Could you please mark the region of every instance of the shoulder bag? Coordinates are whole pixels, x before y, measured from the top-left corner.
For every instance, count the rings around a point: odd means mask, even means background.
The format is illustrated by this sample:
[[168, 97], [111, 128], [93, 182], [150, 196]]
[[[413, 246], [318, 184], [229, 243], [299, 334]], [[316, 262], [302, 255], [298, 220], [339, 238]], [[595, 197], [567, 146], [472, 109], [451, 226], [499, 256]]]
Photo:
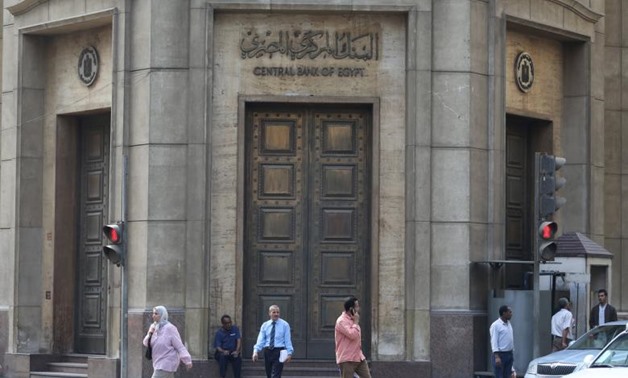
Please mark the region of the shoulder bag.
[[145, 355], [146, 359], [151, 360], [152, 360], [152, 348], [151, 344], [152, 332], [149, 336], [148, 342], [148, 346], [146, 350]]

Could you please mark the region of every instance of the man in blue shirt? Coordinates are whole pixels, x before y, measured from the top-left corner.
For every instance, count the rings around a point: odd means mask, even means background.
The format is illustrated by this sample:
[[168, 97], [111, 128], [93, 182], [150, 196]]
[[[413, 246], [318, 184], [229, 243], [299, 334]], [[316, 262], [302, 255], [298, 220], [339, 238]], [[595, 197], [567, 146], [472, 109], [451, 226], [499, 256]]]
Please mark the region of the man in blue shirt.
[[222, 326], [216, 333], [214, 340], [214, 345], [215, 351], [214, 358], [218, 361], [220, 370], [220, 377], [225, 378], [228, 364], [230, 361], [233, 368], [234, 378], [240, 378], [242, 361], [240, 351], [241, 353], [241, 336], [238, 327], [232, 324], [231, 316], [227, 315], [223, 315], [221, 319]]
[[[258, 361], [258, 352], [264, 351], [265, 369], [267, 378], [281, 378], [284, 363], [288, 363], [290, 361], [294, 351], [291, 340], [290, 326], [287, 322], [280, 318], [280, 308], [276, 305], [269, 306], [269, 315], [270, 319], [262, 324], [254, 349], [252, 357], [252, 361]], [[287, 354], [285, 361], [280, 359], [280, 354], [285, 350]]]

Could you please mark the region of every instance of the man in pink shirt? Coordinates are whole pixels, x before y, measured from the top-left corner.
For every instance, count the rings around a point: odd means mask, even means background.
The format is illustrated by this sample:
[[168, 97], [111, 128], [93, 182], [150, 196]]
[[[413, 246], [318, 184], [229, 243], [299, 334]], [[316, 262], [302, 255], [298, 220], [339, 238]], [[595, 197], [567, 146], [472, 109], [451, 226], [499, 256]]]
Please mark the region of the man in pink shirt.
[[345, 301], [344, 306], [345, 311], [340, 315], [336, 322], [335, 329], [335, 341], [336, 361], [339, 366], [342, 378], [353, 378], [355, 373], [361, 378], [371, 378], [370, 373], [366, 359], [361, 349], [361, 329], [359, 325], [359, 313], [360, 307], [357, 297], [351, 297]]

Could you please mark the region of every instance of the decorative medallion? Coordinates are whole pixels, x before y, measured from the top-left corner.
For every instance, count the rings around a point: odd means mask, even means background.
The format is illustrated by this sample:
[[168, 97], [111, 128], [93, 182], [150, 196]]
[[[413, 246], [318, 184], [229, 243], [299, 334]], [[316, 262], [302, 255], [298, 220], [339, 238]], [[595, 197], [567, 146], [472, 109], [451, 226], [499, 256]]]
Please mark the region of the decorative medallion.
[[516, 57], [515, 68], [515, 80], [518, 87], [522, 92], [527, 93], [531, 88], [533, 84], [534, 80], [534, 67], [532, 59], [530, 55], [526, 52], [522, 52]]
[[97, 77], [99, 65], [99, 61], [98, 54], [96, 50], [93, 46], [90, 46], [84, 49], [83, 49], [80, 55], [78, 63], [78, 75], [82, 83], [89, 87], [93, 84]]

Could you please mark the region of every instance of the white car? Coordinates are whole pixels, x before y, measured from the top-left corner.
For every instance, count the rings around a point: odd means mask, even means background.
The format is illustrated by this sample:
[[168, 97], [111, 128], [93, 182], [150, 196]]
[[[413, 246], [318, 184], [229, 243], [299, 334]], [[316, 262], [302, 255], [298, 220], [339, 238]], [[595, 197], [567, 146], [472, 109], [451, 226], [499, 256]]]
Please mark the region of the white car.
[[559, 378], [576, 371], [586, 368], [587, 364], [583, 359], [588, 355], [596, 355], [618, 334], [624, 331], [628, 324], [627, 320], [610, 322], [592, 329], [570, 344], [566, 349], [543, 356], [535, 359], [530, 362], [524, 378]]
[[[587, 368], [566, 376], [564, 378], [624, 378], [628, 377], [628, 330], [625, 330], [611, 341], [590, 363]], [[591, 356], [587, 356], [585, 362], [591, 361]]]

